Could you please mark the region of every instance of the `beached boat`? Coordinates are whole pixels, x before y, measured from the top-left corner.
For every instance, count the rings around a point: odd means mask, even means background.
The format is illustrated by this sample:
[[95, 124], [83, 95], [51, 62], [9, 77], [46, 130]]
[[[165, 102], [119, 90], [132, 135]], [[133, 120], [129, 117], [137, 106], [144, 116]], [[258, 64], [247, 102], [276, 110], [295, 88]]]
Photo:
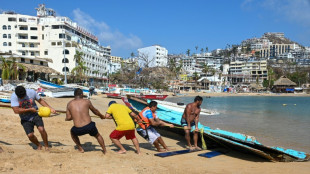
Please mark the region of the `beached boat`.
[[[258, 142], [255, 137], [246, 135], [217, 129], [215, 130], [203, 125], [199, 121], [198, 126], [199, 129], [203, 129], [203, 135], [206, 140], [207, 146], [209, 147], [214, 145], [228, 149], [231, 149], [247, 153], [251, 153], [272, 161], [283, 161], [287, 162], [294, 161], [309, 161], [310, 155], [304, 152], [297, 151], [292, 149], [286, 149], [279, 147], [272, 147], [266, 146]], [[181, 117], [183, 113], [177, 110], [168, 110], [164, 108], [158, 108], [156, 112], [158, 117], [162, 120], [173, 124], [177, 126], [181, 126], [180, 123]], [[121, 98], [128, 107], [136, 112], [140, 111], [147, 105], [147, 101], [133, 96], [129, 96]], [[183, 132], [183, 129], [174, 128], [176, 129], [167, 129], [169, 130], [179, 132]], [[194, 129], [194, 127], [191, 128]]]
[[127, 95], [131, 95], [136, 97], [138, 98], [154, 100], [164, 100], [168, 95], [159, 94], [152, 92], [152, 90], [141, 89], [123, 88], [113, 88], [107, 93], [106, 94], [108, 98], [118, 98], [120, 99], [123, 96]]
[[9, 95], [0, 95], [0, 102], [6, 103], [10, 103], [11, 102], [10, 97]]

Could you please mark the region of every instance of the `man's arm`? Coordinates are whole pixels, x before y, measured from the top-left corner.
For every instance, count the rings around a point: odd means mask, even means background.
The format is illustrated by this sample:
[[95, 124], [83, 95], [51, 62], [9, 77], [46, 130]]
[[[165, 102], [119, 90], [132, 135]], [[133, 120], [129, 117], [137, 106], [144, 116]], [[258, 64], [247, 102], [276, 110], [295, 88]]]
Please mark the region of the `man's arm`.
[[112, 115], [108, 113], [106, 113], [104, 117], [106, 119], [112, 119]]
[[71, 121], [73, 119], [71, 113], [69, 109], [69, 104], [71, 103], [68, 103], [67, 106], [66, 112], [66, 116], [65, 121]]
[[137, 120], [138, 123], [143, 123], [143, 120], [141, 119], [140, 118], [138, 115], [133, 112], [132, 113], [131, 111], [130, 116]]
[[100, 111], [93, 106], [90, 100], [89, 101], [89, 107], [92, 112], [96, 115], [100, 117], [101, 119], [105, 119], [105, 116], [100, 113]]
[[26, 109], [17, 107], [12, 107], [13, 110], [15, 114], [22, 114], [28, 112], [36, 112], [38, 111], [34, 108], [30, 108]]
[[185, 117], [187, 124], [189, 127], [190, 129], [191, 122], [190, 118], [191, 110], [191, 105], [189, 104], [186, 106], [185, 115], [186, 113]]
[[160, 120], [159, 118], [155, 118], [153, 119], [149, 119], [152, 126], [167, 126], [171, 128], [175, 127], [174, 126], [173, 124], [170, 124]]
[[50, 109], [52, 113], [56, 113], [55, 109], [50, 106], [49, 106], [47, 102], [41, 98], [37, 100], [41, 105], [46, 107], [50, 108]]
[[198, 125], [200, 113], [201, 109], [199, 109], [199, 111], [196, 117], [195, 118], [195, 131], [200, 131], [198, 129]]

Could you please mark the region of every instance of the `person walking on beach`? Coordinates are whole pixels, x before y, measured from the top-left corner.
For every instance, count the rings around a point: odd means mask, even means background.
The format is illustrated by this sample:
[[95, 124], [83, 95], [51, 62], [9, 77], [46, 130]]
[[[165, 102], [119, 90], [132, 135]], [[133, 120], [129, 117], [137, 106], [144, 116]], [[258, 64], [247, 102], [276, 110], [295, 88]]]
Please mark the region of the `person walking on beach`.
[[[200, 107], [202, 103], [203, 99], [202, 97], [198, 96], [196, 96], [193, 103], [188, 104], [185, 109], [183, 115], [182, 114], [181, 124], [184, 128], [185, 134], [185, 138], [187, 142], [188, 147], [192, 150], [201, 150], [201, 148], [197, 146], [198, 139], [198, 135], [199, 131], [198, 127], [199, 117], [201, 109]], [[194, 148], [192, 147], [191, 142], [190, 135], [190, 131], [192, 126], [195, 126], [195, 130], [193, 131], [194, 147]]]
[[124, 136], [125, 136], [127, 140], [132, 140], [133, 143], [136, 149], [136, 154], [140, 154], [139, 142], [138, 141], [135, 135], [135, 125], [131, 117], [132, 117], [141, 123], [142, 121], [139, 117], [126, 106], [124, 105], [118, 104], [114, 101], [110, 101], [108, 105], [109, 107], [106, 113], [105, 118], [110, 119], [114, 119], [115, 122], [117, 127], [116, 128], [110, 135], [110, 139], [120, 150], [117, 152], [121, 154], [127, 153], [125, 149], [122, 145], [119, 140]]
[[[151, 101], [149, 104], [149, 106], [143, 109], [139, 114], [140, 118], [144, 121], [143, 123], [139, 123], [139, 128], [137, 128], [137, 132], [144, 138], [147, 140], [156, 147], [157, 151], [159, 152], [170, 151], [161, 137], [161, 135], [155, 130], [153, 126], [167, 126], [171, 128], [175, 127], [174, 126], [173, 124], [169, 124], [160, 120], [157, 116], [155, 110], [156, 112], [157, 106], [157, 102], [155, 101]], [[162, 145], [164, 149], [162, 149], [161, 150], [160, 145]]]
[[65, 121], [69, 121], [73, 120], [74, 125], [71, 129], [70, 133], [73, 140], [76, 144], [78, 148], [79, 151], [83, 153], [85, 151], [82, 147], [78, 136], [84, 135], [87, 134], [96, 138], [102, 149], [104, 154], [106, 153], [106, 150], [103, 138], [102, 137], [98, 131], [96, 127], [95, 122], [92, 122], [89, 114], [89, 110], [91, 110], [94, 114], [98, 116], [102, 119], [104, 119], [104, 115], [101, 114], [92, 104], [90, 100], [84, 99], [83, 98], [83, 92], [80, 88], [76, 88], [74, 92], [74, 97], [76, 97], [67, 104], [66, 117]]
[[34, 126], [36, 126], [41, 135], [42, 138], [44, 143], [45, 149], [46, 150], [48, 150], [48, 136], [44, 127], [44, 124], [42, 119], [38, 114], [37, 110], [38, 108], [36, 104], [35, 100], [41, 104], [43, 106], [50, 108], [50, 109], [52, 113], [56, 113], [57, 112], [42, 99], [40, 97], [33, 89], [26, 89], [22, 86], [17, 86], [14, 93], [12, 93], [11, 98], [11, 106], [15, 114], [19, 114], [19, 115], [21, 119], [21, 123], [26, 133], [26, 134], [30, 141], [36, 145], [38, 150], [42, 150], [42, 146], [39, 142], [37, 138], [34, 134]]

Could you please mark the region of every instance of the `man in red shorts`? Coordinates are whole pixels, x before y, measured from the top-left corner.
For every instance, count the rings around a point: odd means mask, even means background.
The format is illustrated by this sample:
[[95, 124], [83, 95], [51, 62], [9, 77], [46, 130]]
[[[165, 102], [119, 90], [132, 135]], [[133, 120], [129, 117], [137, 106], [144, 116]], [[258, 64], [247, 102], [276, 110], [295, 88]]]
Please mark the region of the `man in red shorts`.
[[114, 119], [115, 122], [117, 127], [116, 128], [110, 135], [110, 138], [115, 145], [121, 149], [117, 152], [121, 154], [127, 153], [125, 149], [122, 145], [119, 140], [120, 139], [124, 136], [125, 136], [127, 140], [132, 140], [133, 143], [137, 151], [135, 153], [140, 154], [139, 142], [136, 138], [135, 133], [135, 125], [131, 117], [130, 116], [134, 117], [138, 122], [142, 122], [142, 120], [133, 112], [126, 106], [124, 105], [118, 104], [114, 101], [110, 101], [108, 105], [109, 107], [106, 113], [105, 118], [110, 119]]

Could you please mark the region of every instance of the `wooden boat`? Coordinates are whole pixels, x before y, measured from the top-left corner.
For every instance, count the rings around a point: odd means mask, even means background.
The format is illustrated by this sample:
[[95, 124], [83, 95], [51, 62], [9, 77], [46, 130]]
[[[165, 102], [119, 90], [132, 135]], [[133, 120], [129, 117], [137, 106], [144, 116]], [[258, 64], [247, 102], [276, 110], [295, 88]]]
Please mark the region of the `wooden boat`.
[[[206, 141], [208, 147], [212, 147], [214, 145], [247, 153], [251, 153], [272, 161], [283, 161], [287, 162], [294, 161], [309, 161], [310, 155], [304, 152], [297, 151], [292, 149], [286, 149], [279, 147], [272, 147], [266, 146], [258, 142], [255, 137], [237, 133], [221, 130], [215, 130], [203, 125], [198, 122], [198, 128], [204, 130], [203, 135]], [[156, 112], [158, 117], [162, 120], [173, 124], [177, 126], [181, 126], [180, 123], [181, 117], [183, 113], [175, 110], [167, 110], [164, 108], [158, 108]], [[145, 108], [147, 104], [146, 100], [132, 96], [128, 96], [126, 97], [122, 97], [122, 99], [127, 106], [134, 111], [138, 112]], [[167, 130], [184, 133], [185, 132], [181, 129], [169, 129]], [[194, 128], [192, 126], [192, 131]]]

